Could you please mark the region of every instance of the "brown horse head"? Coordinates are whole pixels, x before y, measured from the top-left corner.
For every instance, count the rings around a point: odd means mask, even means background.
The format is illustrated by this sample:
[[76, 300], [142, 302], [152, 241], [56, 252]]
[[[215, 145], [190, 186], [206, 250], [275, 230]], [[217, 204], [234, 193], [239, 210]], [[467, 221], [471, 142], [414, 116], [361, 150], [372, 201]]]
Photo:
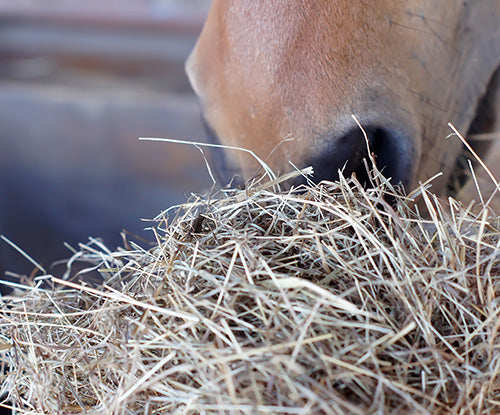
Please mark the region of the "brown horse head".
[[[387, 0], [357, 0], [349, 2], [337, 0], [214, 0], [203, 30], [186, 66], [191, 83], [200, 99], [205, 120], [215, 139], [226, 145], [246, 148], [253, 151], [278, 174], [311, 164], [315, 169], [315, 181], [337, 178], [339, 169], [363, 175], [368, 143], [352, 115], [358, 120], [367, 136], [370, 149], [384, 175], [408, 188], [440, 171], [444, 174], [436, 185], [439, 192], [445, 187], [463, 147], [457, 139], [447, 139], [449, 121], [461, 131], [484, 132], [492, 128], [495, 99], [499, 82], [495, 74], [500, 65], [500, 0], [411, 0], [407, 2]], [[246, 153], [226, 150], [221, 165], [229, 177], [238, 170], [246, 180], [259, 172], [257, 162]]]

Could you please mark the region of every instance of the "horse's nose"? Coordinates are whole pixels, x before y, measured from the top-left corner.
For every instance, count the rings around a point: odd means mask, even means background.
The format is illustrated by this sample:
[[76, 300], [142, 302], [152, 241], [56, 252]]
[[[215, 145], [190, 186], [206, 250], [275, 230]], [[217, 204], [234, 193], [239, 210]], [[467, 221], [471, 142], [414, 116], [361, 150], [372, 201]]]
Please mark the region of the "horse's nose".
[[348, 177], [354, 172], [359, 182], [365, 185], [369, 185], [368, 169], [372, 169], [372, 164], [368, 155], [372, 154], [377, 168], [386, 178], [390, 178], [393, 185], [402, 185], [408, 190], [412, 184], [416, 161], [415, 151], [408, 136], [396, 129], [377, 126], [369, 126], [362, 129], [357, 126], [337, 139], [326, 139], [321, 141], [327, 143], [322, 150], [310, 159], [308, 164], [314, 168], [314, 182], [319, 182], [323, 180], [336, 180], [339, 176], [339, 169], [343, 172], [344, 177]]

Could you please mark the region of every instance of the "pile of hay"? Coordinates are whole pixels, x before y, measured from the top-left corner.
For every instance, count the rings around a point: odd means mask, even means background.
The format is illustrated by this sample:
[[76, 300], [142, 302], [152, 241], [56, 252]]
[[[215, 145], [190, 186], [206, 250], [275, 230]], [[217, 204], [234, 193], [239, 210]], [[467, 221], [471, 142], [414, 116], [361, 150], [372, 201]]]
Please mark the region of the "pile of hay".
[[148, 251], [133, 244], [126, 249], [110, 252], [96, 242], [83, 247], [77, 257], [98, 268], [105, 281], [100, 289], [80, 283], [53, 279], [55, 289], [27, 288], [21, 297], [3, 300], [0, 327], [2, 355], [5, 373], [3, 389], [20, 413], [33, 414], [396, 414], [499, 414], [500, 406], [500, 220], [483, 209], [475, 214], [451, 200], [445, 205], [422, 187], [415, 195], [428, 210], [430, 219], [424, 219], [410, 198], [397, 197], [394, 206], [384, 202], [384, 185], [366, 191], [355, 182], [305, 187], [300, 192], [236, 191], [216, 200], [199, 199], [163, 214], [154, 230], [158, 244]]

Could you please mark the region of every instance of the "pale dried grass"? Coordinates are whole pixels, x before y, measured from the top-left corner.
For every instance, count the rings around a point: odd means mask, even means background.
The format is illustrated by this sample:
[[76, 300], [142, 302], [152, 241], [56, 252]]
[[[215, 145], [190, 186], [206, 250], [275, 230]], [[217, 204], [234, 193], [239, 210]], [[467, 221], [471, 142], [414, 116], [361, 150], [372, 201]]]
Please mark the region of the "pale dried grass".
[[[442, 202], [423, 185], [409, 197], [396, 196], [392, 206], [383, 198], [395, 190], [379, 175], [375, 189], [365, 190], [354, 180], [305, 186], [298, 191], [274, 192], [263, 188], [231, 192], [217, 198], [199, 198], [162, 214], [153, 229], [157, 244], [148, 250], [133, 243], [113, 253], [97, 241], [84, 245], [72, 260], [84, 261], [102, 274], [105, 283], [98, 288], [53, 277], [54, 289], [26, 287], [23, 295], [3, 300], [0, 323], [5, 374], [3, 386], [19, 413], [28, 414], [402, 414], [499, 414], [500, 406], [500, 219], [485, 209], [465, 208], [453, 200]], [[417, 198], [429, 213], [421, 216], [414, 202]]]

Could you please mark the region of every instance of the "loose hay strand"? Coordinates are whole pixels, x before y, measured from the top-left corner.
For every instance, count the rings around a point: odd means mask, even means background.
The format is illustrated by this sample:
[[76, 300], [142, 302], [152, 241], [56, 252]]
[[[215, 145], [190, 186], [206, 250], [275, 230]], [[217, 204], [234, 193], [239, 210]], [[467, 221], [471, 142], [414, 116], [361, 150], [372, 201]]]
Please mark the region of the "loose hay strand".
[[276, 180], [277, 178], [275, 174], [271, 168], [259, 157], [252, 151], [248, 149], [241, 147], [230, 146], [226, 145], [209, 143], [203, 142], [198, 142], [183, 140], [169, 138], [149, 137], [140, 137], [139, 140], [144, 141], [163, 142], [168, 143], [189, 145], [194, 146], [198, 148], [202, 147], [217, 148], [228, 150], [240, 151], [247, 153], [255, 159], [260, 165], [270, 180]]
[[[162, 213], [151, 231], [156, 244], [148, 250], [130, 242], [131, 250], [110, 251], [96, 240], [82, 246], [74, 255], [102, 273], [103, 286], [93, 288], [82, 282], [53, 278], [54, 290], [29, 287], [21, 297], [5, 298], [0, 318], [0, 353], [6, 372], [2, 388], [22, 414], [247, 414], [364, 414], [369, 413], [392, 414], [500, 414], [500, 298], [500, 219], [485, 209], [479, 216], [452, 200], [447, 207], [429, 192], [425, 183], [411, 196], [398, 196], [387, 182], [367, 191], [350, 178], [339, 182], [305, 186], [298, 191], [276, 193], [264, 187], [247, 192], [238, 190], [208, 201], [201, 198]], [[427, 218], [420, 216], [412, 198], [419, 196], [430, 214]], [[396, 198], [394, 206], [384, 202], [385, 191]]]

